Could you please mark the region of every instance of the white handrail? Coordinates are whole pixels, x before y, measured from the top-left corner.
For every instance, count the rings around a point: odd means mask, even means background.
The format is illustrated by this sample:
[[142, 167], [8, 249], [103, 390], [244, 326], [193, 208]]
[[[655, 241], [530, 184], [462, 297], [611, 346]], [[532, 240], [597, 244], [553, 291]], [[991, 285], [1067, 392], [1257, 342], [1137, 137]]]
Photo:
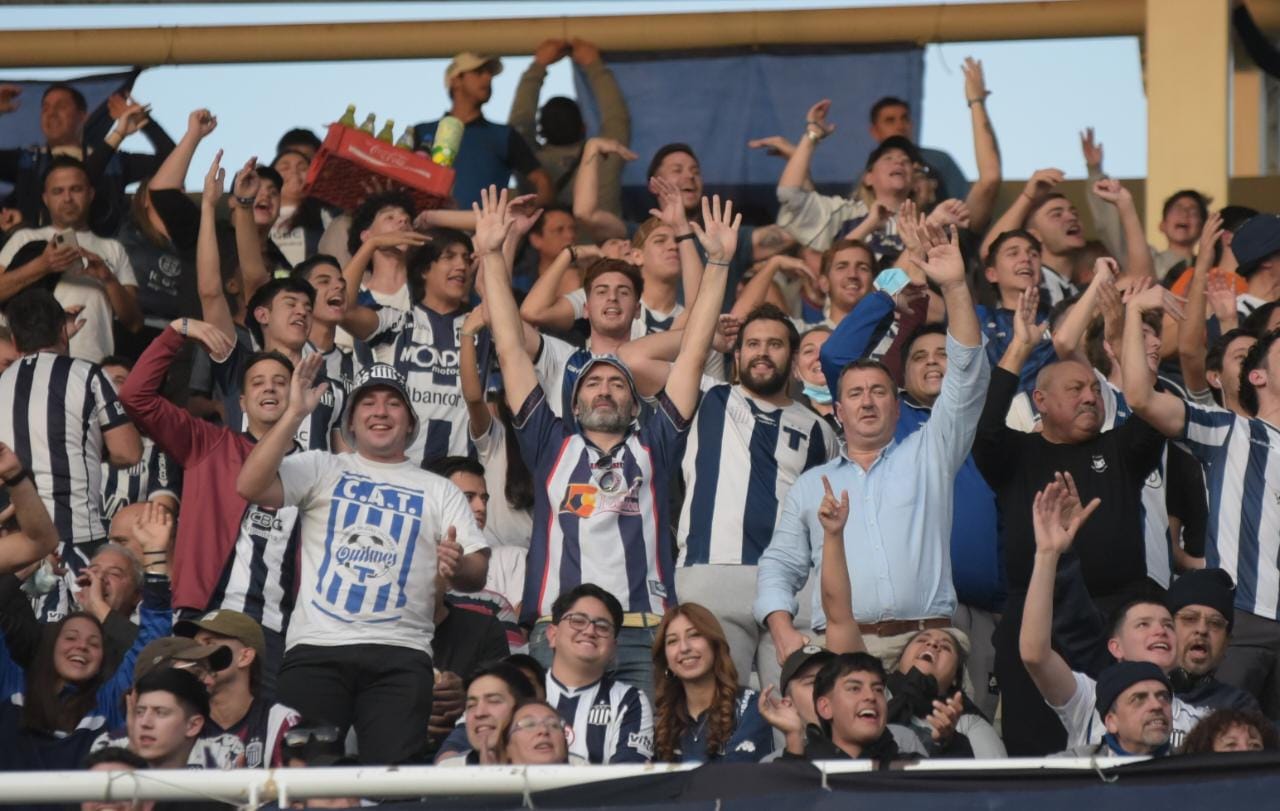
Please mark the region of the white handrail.
[[[299, 769], [179, 770], [152, 770], [133, 772], [15, 772], [0, 774], [0, 805], [14, 804], [138, 800], [162, 801], [212, 799], [239, 805], [270, 802], [284, 794], [291, 800], [324, 797], [418, 797], [432, 795], [520, 794], [630, 777], [687, 771], [699, 764], [651, 764], [604, 766], [476, 766], [457, 768], [421, 766], [405, 767], [342, 767]], [[1096, 770], [1134, 762], [1142, 758], [1027, 758], [996, 760], [922, 760], [905, 766], [905, 771], [999, 771], [1039, 769]], [[814, 763], [825, 775], [872, 771], [876, 765], [868, 761], [826, 761]]]

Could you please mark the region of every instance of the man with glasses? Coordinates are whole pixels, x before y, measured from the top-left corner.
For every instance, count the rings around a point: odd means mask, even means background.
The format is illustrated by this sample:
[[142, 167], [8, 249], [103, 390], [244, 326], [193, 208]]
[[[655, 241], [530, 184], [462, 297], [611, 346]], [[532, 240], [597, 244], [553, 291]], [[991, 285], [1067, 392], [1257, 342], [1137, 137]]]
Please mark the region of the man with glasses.
[[1237, 687], [1217, 680], [1214, 675], [1226, 655], [1234, 620], [1235, 587], [1230, 575], [1221, 568], [1191, 570], [1175, 580], [1166, 595], [1166, 604], [1174, 619], [1176, 657], [1173, 670], [1169, 674], [1175, 694], [1180, 700], [1198, 708], [1229, 708], [1260, 711], [1257, 701], [1251, 694]]
[[606, 677], [605, 672], [617, 649], [617, 633], [623, 622], [624, 615], [621, 603], [611, 593], [591, 583], [584, 583], [560, 595], [553, 603], [546, 638], [553, 654], [546, 680], [546, 699], [569, 724], [569, 753], [592, 764], [644, 762], [652, 758], [653, 718], [650, 702], [638, 688]]

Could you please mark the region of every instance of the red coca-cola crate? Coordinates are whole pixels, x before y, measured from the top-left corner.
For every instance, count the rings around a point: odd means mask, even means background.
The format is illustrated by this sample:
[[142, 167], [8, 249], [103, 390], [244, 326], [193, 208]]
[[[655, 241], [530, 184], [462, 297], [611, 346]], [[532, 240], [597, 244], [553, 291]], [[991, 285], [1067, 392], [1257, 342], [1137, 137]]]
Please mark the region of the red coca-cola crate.
[[373, 176], [391, 180], [411, 195], [419, 209], [435, 209], [448, 206], [455, 175], [451, 168], [440, 166], [426, 157], [381, 141], [361, 130], [334, 123], [329, 127], [326, 137], [311, 163], [306, 182], [306, 194], [345, 210], [354, 209], [368, 194], [366, 183]]

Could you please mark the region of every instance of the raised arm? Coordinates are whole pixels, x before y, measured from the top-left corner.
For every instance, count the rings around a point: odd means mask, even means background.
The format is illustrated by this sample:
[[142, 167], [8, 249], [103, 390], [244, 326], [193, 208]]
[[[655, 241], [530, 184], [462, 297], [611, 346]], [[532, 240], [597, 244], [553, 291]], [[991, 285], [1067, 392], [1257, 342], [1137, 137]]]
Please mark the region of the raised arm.
[[965, 97], [970, 110], [976, 163], [979, 176], [969, 191], [966, 201], [970, 216], [970, 229], [975, 233], [981, 233], [990, 222], [1002, 176], [1001, 158], [995, 133], [985, 106], [985, 100], [991, 93], [987, 90], [981, 61], [968, 57], [963, 64]]
[[[650, 214], [658, 218], [671, 229], [677, 238], [692, 233], [679, 189], [673, 184], [661, 178], [651, 177], [649, 181], [649, 190], [658, 199], [659, 207], [650, 210]], [[691, 302], [696, 300], [704, 269], [701, 257], [692, 239], [682, 239], [677, 242], [684, 301]], [[684, 327], [684, 319], [677, 318], [676, 325]]]
[[525, 348], [523, 326], [512, 291], [510, 273], [501, 251], [502, 245], [513, 223], [508, 207], [508, 192], [504, 189], [499, 192], [494, 185], [481, 191], [481, 205], [472, 204], [478, 218], [474, 242], [476, 251], [481, 257], [481, 272], [484, 276], [485, 303], [495, 348], [503, 375], [505, 396], [513, 413], [517, 414], [532, 391], [539, 385], [533, 363]]
[[1015, 375], [1021, 375], [1022, 368], [1040, 341], [1045, 328], [1045, 324], [1036, 324], [1035, 319], [1038, 311], [1039, 293], [1038, 288], [1028, 287], [1020, 296], [1014, 322], [1014, 336], [998, 363], [998, 367]]
[[626, 238], [626, 226], [615, 214], [599, 209], [599, 180], [600, 164], [609, 155], [617, 155], [623, 161], [633, 160], [638, 156], [625, 145], [614, 139], [595, 137], [586, 142], [574, 182], [573, 197], [573, 214], [580, 224], [584, 226], [594, 241], [601, 242], [609, 238]]
[[[191, 161], [198, 146], [217, 127], [217, 119], [206, 108], [193, 111], [189, 116], [187, 130], [150, 180], [148, 186], [152, 190], [174, 189], [183, 190]], [[122, 121], [132, 115], [136, 115], [131, 108], [122, 116]]]
[[1107, 291], [1114, 292], [1114, 279], [1117, 270], [1115, 260], [1108, 257], [1100, 257], [1095, 261], [1093, 278], [1083, 294], [1062, 320], [1053, 332], [1052, 339], [1057, 357], [1063, 359], [1079, 357], [1082, 351], [1082, 344], [1089, 327], [1098, 311], [1101, 296]]
[[1094, 498], [1088, 506], [1081, 507], [1078, 494], [1070, 474], [1059, 474], [1045, 489], [1036, 494], [1033, 505], [1033, 520], [1036, 548], [1032, 572], [1027, 591], [1019, 639], [1020, 656], [1035, 685], [1049, 704], [1056, 707], [1064, 706], [1076, 692], [1075, 678], [1068, 664], [1052, 647], [1054, 588], [1059, 559], [1069, 548], [1080, 526], [1100, 504], [1100, 499]]
[[528, 143], [536, 143], [536, 121], [539, 95], [547, 74], [547, 68], [567, 54], [569, 46], [565, 40], [547, 39], [542, 42], [534, 49], [532, 62], [520, 78], [512, 102], [508, 122]]
[[1123, 256], [1126, 250], [1123, 227], [1117, 209], [1100, 198], [1093, 191], [1096, 182], [1107, 178], [1103, 170], [1104, 149], [1103, 144], [1095, 139], [1095, 133], [1093, 127], [1087, 127], [1080, 135], [1081, 147], [1087, 173], [1085, 201], [1093, 222], [1094, 230], [1098, 238], [1113, 256]]
[[238, 260], [242, 275], [243, 296], [247, 302], [259, 288], [271, 279], [263, 256], [262, 246], [253, 212], [255, 201], [261, 182], [256, 170], [256, 158], [251, 157], [237, 174], [233, 182], [231, 212]]
[[827, 648], [835, 653], [853, 653], [866, 651], [866, 647], [852, 608], [852, 588], [844, 546], [844, 531], [850, 508], [848, 492], [843, 490], [837, 500], [827, 476], [823, 475], [824, 496], [817, 512], [824, 531], [822, 560], [820, 574], [820, 593], [823, 612], [827, 620]]
[[1221, 212], [1212, 212], [1204, 225], [1200, 239], [1192, 279], [1188, 289], [1185, 317], [1178, 330], [1178, 346], [1179, 358], [1185, 384], [1189, 392], [1202, 393], [1208, 389], [1206, 374], [1207, 336], [1207, 286], [1212, 265], [1215, 247], [1223, 234]]
[[1166, 289], [1157, 285], [1149, 288], [1129, 300], [1126, 311], [1121, 358], [1124, 395], [1127, 403], [1138, 416], [1167, 437], [1180, 437], [1185, 427], [1186, 414], [1184, 402], [1173, 394], [1154, 390], [1155, 376], [1149, 367], [1144, 343], [1142, 314], [1147, 311], [1161, 309], [1181, 320], [1181, 302]]
[[59, 541], [58, 533], [31, 476], [15, 453], [6, 445], [0, 443], [0, 478], [8, 492], [20, 532], [6, 533], [0, 540], [0, 575], [15, 572], [42, 559], [57, 550]]
[[485, 383], [478, 365], [478, 360], [475, 342], [478, 335], [486, 325], [486, 305], [482, 303], [466, 314], [461, 328], [459, 346], [459, 372], [461, 393], [468, 412], [471, 438], [482, 437], [488, 432], [492, 419], [485, 400]]
[[295, 369], [290, 382], [290, 399], [284, 415], [257, 443], [241, 468], [236, 481], [237, 494], [251, 503], [273, 508], [284, 507], [284, 488], [278, 473], [281, 464], [294, 443], [294, 436], [304, 421], [308, 420], [330, 384], [326, 380], [316, 385], [316, 380], [324, 364], [324, 355], [314, 353], [302, 359]]
[[947, 330], [949, 335], [962, 345], [968, 347], [980, 347], [982, 343], [982, 334], [976, 311], [966, 282], [964, 262], [959, 245], [958, 228], [950, 227], [948, 235], [944, 235], [942, 229], [928, 225], [929, 245], [924, 262], [911, 258], [931, 281], [941, 289], [948, 318]]
[[691, 312], [685, 326], [682, 343], [668, 380], [666, 394], [681, 415], [687, 419], [692, 418], [698, 402], [701, 376], [710, 347], [723, 301], [728, 275], [728, 266], [736, 247], [742, 215], [733, 213], [733, 203], [727, 200], [723, 206], [718, 195], [709, 200], [704, 197], [702, 201], [704, 225], [691, 224], [707, 255], [706, 268], [697, 300], [690, 305]]
[[984, 258], [990, 249], [992, 243], [1001, 233], [1022, 228], [1032, 205], [1039, 197], [1049, 192], [1066, 178], [1060, 169], [1048, 168], [1037, 170], [1028, 180], [1023, 190], [1010, 206], [991, 227], [981, 244], [980, 253]]
[[565, 333], [572, 328], [575, 318], [574, 306], [571, 301], [560, 294], [560, 286], [571, 265], [577, 248], [567, 247], [559, 253], [545, 272], [537, 277], [519, 308], [519, 317], [536, 328]]
[[204, 321], [210, 324], [234, 341], [236, 335], [234, 322], [222, 282], [220, 255], [216, 230], [216, 205], [222, 194], [226, 171], [219, 166], [223, 152], [219, 149], [205, 178], [201, 202], [201, 215], [198, 234], [196, 263], [197, 271], [197, 287]]
[[346, 307], [341, 326], [359, 340], [367, 340], [378, 330], [379, 318], [376, 310], [360, 303], [360, 289], [365, 271], [378, 250], [393, 248], [406, 253], [411, 247], [425, 244], [428, 240], [426, 236], [413, 230], [375, 234], [365, 240], [352, 258], [342, 270], [346, 289]]
[[826, 120], [832, 102], [828, 99], [823, 99], [811, 106], [806, 115], [806, 124], [804, 133], [796, 142], [795, 149], [788, 159], [778, 182], [778, 188], [804, 188], [809, 177], [811, 164], [818, 142], [824, 139], [834, 132], [835, 126]]
[[1093, 193], [1104, 202], [1114, 206], [1118, 212], [1124, 236], [1125, 248], [1125, 259], [1121, 276], [1133, 278], [1155, 277], [1153, 260], [1138, 213], [1131, 194], [1118, 180], [1105, 179], [1094, 183]]

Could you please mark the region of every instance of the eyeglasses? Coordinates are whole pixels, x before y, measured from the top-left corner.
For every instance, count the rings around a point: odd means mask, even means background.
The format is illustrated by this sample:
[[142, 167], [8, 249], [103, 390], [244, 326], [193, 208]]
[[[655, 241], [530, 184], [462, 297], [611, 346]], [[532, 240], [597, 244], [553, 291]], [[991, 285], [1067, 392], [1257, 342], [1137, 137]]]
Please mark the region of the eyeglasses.
[[283, 739], [286, 747], [300, 747], [305, 746], [312, 742], [325, 743], [333, 743], [339, 740], [342, 731], [337, 726], [309, 726], [305, 727], [296, 727], [286, 732]]
[[514, 731], [533, 731], [539, 729], [543, 729], [550, 733], [559, 732], [563, 733], [567, 726], [564, 720], [558, 717], [546, 717], [541, 719], [533, 718], [524, 718], [516, 722], [513, 726]]
[[1211, 630], [1226, 632], [1228, 625], [1227, 620], [1221, 616], [1205, 615], [1198, 612], [1179, 612], [1175, 617], [1178, 622], [1190, 625], [1199, 625], [1202, 619]]
[[599, 457], [593, 466], [595, 472], [594, 480], [601, 491], [611, 495], [621, 490], [624, 483], [624, 479], [622, 473], [613, 469], [614, 461], [612, 454], [606, 454]]
[[562, 615], [561, 622], [567, 623], [574, 631], [583, 631], [592, 625], [598, 634], [604, 637], [614, 637], [615, 627], [611, 621], [604, 619], [594, 619], [582, 613], [575, 612]]

